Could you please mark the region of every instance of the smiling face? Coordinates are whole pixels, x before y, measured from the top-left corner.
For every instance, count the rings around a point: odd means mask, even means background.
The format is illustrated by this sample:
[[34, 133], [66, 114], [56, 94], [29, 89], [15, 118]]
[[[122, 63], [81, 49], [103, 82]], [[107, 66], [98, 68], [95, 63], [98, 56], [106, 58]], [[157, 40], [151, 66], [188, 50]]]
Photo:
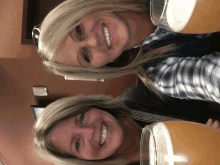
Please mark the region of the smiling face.
[[130, 11], [130, 12], [111, 13], [109, 12], [97, 12], [86, 17], [83, 23], [82, 23], [72, 30], [61, 45], [56, 53], [56, 61], [62, 64], [79, 67], [79, 66], [86, 67], [90, 66], [95, 67], [101, 67], [116, 59], [123, 51], [128, 50], [132, 48], [136, 45], [141, 43], [147, 36], [155, 30], [155, 28], [151, 22], [149, 15], [144, 12], [143, 13]]
[[118, 150], [122, 143], [124, 135], [122, 128], [116, 118], [111, 115], [107, 112], [96, 109], [92, 109], [83, 114], [77, 116], [58, 123], [51, 131], [48, 136], [48, 140], [52, 142], [55, 147], [63, 152], [73, 155], [82, 159], [91, 160], [97, 160], [104, 159], [114, 154]]

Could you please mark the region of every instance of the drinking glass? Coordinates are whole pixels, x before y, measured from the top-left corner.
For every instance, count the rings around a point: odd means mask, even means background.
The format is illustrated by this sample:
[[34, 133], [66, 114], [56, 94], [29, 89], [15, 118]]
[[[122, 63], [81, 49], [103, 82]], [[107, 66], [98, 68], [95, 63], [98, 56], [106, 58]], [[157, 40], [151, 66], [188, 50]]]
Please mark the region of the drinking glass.
[[220, 1], [218, 0], [151, 0], [150, 11], [151, 15], [151, 19], [154, 24], [154, 25], [163, 27], [169, 30], [182, 33], [190, 33], [195, 34], [204, 33], [208, 33], [220, 31], [220, 20], [219, 22], [220, 14]]
[[140, 164], [143, 165], [199, 165], [208, 165], [206, 164], [214, 165], [218, 165], [220, 161], [220, 131], [217, 129], [206, 125], [193, 122], [179, 121], [166, 121], [147, 126], [143, 129], [141, 137], [141, 141], [140, 146], [141, 146], [140, 155]]

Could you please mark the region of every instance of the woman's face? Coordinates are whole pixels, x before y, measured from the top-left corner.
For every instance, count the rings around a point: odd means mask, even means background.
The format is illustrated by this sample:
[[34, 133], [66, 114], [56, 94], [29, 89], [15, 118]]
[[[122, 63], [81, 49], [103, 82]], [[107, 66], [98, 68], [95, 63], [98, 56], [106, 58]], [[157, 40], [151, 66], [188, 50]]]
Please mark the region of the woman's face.
[[65, 40], [61, 45], [56, 53], [56, 61], [62, 64], [74, 66], [79, 66], [86, 67], [90, 66], [95, 67], [101, 67], [114, 60], [124, 51], [132, 48], [136, 45], [141, 43], [147, 36], [155, 30], [155, 28], [151, 22], [150, 18], [144, 11], [143, 13], [130, 11], [130, 12], [111, 13], [109, 12], [97, 12], [86, 17], [85, 21], [71, 31], [67, 36]]
[[91, 160], [95, 160], [104, 159], [114, 154], [121, 145], [124, 137], [122, 128], [116, 118], [104, 111], [96, 109], [91, 109], [85, 113], [58, 123], [51, 131], [48, 136], [48, 140], [51, 141], [56, 148], [66, 153], [73, 155], [82, 159]]

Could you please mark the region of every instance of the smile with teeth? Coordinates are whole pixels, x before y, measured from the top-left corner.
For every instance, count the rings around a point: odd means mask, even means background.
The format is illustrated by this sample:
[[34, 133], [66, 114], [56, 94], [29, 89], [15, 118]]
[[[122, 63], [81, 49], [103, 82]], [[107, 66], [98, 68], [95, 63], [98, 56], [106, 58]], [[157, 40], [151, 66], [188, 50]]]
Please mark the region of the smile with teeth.
[[107, 127], [103, 122], [102, 127], [102, 132], [101, 141], [100, 145], [103, 145], [105, 143], [107, 136]]
[[105, 35], [107, 47], [110, 49], [111, 47], [111, 43], [108, 30], [106, 26], [104, 24], [103, 26], [103, 30]]

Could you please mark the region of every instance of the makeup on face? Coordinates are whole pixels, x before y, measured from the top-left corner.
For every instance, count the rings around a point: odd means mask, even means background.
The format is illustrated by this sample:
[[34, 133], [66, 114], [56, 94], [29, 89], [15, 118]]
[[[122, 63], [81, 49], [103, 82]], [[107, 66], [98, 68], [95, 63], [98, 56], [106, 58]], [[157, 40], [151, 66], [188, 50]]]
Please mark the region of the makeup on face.
[[124, 134], [123, 135], [123, 130], [120, 125], [116, 118], [110, 114], [104, 111], [96, 109], [92, 109], [83, 114], [80, 114], [75, 117], [59, 122], [52, 130], [49, 134], [48, 138], [53, 144], [56, 148], [63, 152], [69, 153], [82, 159], [91, 160], [95, 160], [104, 159], [114, 154], [120, 147], [122, 143]]
[[153, 32], [155, 28], [148, 17], [148, 15], [144, 13], [130, 12], [124, 12], [118, 13], [114, 12], [98, 12], [88, 16], [83, 22], [75, 27], [69, 34], [64, 42], [60, 47], [56, 55], [57, 62], [67, 65], [79, 67], [101, 67], [111, 62], [120, 56], [123, 51], [133, 48], [136, 45], [141, 43], [149, 34]]
[[125, 22], [121, 20], [122, 19], [113, 13], [107, 13], [103, 12], [101, 13], [95, 13], [87, 17], [85, 21], [75, 27], [69, 34], [64, 42], [61, 46], [56, 54], [57, 58], [56, 58], [58, 62], [63, 64], [75, 66], [81, 66], [86, 67], [90, 66], [95, 67], [100, 67], [112, 61], [118, 57], [124, 50], [124, 49], [127, 44], [129, 37], [129, 28]]

